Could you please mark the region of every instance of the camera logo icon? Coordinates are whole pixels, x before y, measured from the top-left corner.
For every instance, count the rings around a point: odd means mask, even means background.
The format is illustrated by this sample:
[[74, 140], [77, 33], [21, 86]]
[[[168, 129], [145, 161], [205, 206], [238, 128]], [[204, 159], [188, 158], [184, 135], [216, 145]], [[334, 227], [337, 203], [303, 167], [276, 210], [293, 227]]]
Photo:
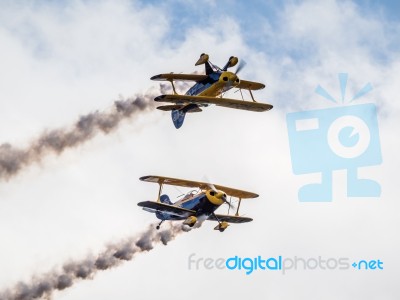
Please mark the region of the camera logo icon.
[[[337, 107], [315, 110], [288, 113], [286, 117], [289, 139], [292, 167], [294, 174], [298, 175], [316, 173], [321, 173], [321, 183], [307, 184], [299, 189], [298, 195], [301, 202], [327, 202], [332, 201], [332, 171], [347, 169], [347, 197], [379, 197], [381, 193], [381, 188], [378, 182], [371, 179], [360, 179], [357, 174], [358, 168], [362, 167], [378, 165], [382, 162], [376, 107], [372, 102], [367, 104], [345, 105]], [[342, 105], [344, 102], [345, 90], [347, 83], [347, 74], [340, 73], [339, 78], [342, 95]], [[333, 97], [320, 86], [317, 86], [316, 93], [333, 102], [338, 103]], [[361, 97], [372, 89], [372, 85], [368, 84], [359, 91], [349, 102]]]

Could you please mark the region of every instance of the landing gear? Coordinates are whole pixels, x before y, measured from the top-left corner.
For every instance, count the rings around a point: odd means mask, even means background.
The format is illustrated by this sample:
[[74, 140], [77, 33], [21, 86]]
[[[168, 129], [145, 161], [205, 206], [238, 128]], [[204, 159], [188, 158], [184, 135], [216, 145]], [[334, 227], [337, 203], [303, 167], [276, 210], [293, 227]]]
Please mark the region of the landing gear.
[[229, 225], [229, 223], [225, 221], [223, 221], [217, 225], [214, 229], [215, 230], [219, 230], [220, 232], [224, 232]]
[[224, 232], [225, 230], [229, 225], [229, 223], [225, 221], [222, 221], [222, 222], [218, 219], [214, 213], [212, 213], [213, 217], [217, 220], [219, 224], [213, 229], [215, 230], [219, 230], [220, 232]]
[[162, 220], [156, 227], [157, 231], [158, 229], [159, 231], [160, 227], [165, 220]]
[[189, 227], [193, 227], [197, 221], [197, 218], [194, 216], [189, 216], [183, 223], [183, 225], [188, 225]]

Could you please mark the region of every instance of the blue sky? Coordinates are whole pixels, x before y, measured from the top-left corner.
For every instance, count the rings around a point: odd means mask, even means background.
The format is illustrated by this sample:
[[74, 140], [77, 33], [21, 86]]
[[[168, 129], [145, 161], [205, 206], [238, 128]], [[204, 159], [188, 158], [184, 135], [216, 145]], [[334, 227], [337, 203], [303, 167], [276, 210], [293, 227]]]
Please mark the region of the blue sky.
[[[205, 28], [216, 19], [229, 17], [235, 20], [242, 32], [247, 43], [260, 50], [269, 52], [269, 45], [277, 41], [271, 40], [266, 40], [260, 30], [266, 22], [271, 26], [271, 30], [279, 32], [284, 24], [282, 24], [282, 16], [285, 10], [289, 6], [300, 4], [305, 1], [261, 1], [257, 0], [249, 2], [247, 1], [232, 1], [228, 0], [216, 1], [211, 1], [200, 3], [193, 1], [170, 0], [163, 2], [162, 7], [164, 8], [171, 23], [170, 30], [170, 38], [179, 40], [182, 39], [187, 28], [196, 27], [200, 26]], [[379, 21], [387, 24], [387, 34], [393, 34], [391, 23], [398, 23], [400, 19], [398, 12], [400, 8], [399, 1], [377, 1], [369, 0], [367, 1], [337, 1], [340, 3], [354, 3], [361, 16], [371, 19]], [[161, 5], [156, 1], [143, 1], [142, 6], [155, 5]], [[397, 43], [392, 50], [399, 50], [399, 44]]]

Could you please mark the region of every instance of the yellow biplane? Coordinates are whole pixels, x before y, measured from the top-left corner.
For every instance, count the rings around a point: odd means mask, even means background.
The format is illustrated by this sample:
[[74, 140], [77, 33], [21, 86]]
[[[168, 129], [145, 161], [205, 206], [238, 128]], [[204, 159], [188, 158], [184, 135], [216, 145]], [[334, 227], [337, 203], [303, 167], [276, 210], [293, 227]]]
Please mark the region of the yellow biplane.
[[[251, 91], [263, 89], [265, 85], [261, 83], [238, 79], [237, 73], [243, 68], [244, 64], [240, 64], [234, 73], [226, 70], [234, 66], [239, 62], [237, 57], [231, 56], [226, 64], [222, 69], [210, 62], [208, 55], [203, 53], [195, 65], [205, 64], [205, 75], [195, 74], [176, 74], [172, 73], [155, 75], [150, 80], [167, 81], [171, 82], [173, 91], [173, 95], [161, 95], [153, 99], [158, 102], [166, 102], [171, 104], [157, 107], [157, 109], [165, 111], [171, 111], [172, 120], [177, 129], [182, 126], [186, 113], [201, 112], [203, 107], [206, 107], [212, 104], [223, 107], [245, 110], [259, 112], [270, 110], [273, 106], [269, 104], [256, 102]], [[178, 95], [174, 85], [174, 81], [192, 81], [197, 82], [183, 95]], [[239, 88], [243, 100], [224, 98], [221, 95], [232, 88]], [[244, 101], [241, 89], [249, 91], [252, 101]]]
[[[208, 220], [217, 221], [218, 225], [214, 229], [223, 232], [229, 225], [229, 223], [243, 223], [252, 221], [251, 218], [239, 216], [239, 210], [242, 199], [259, 197], [254, 193], [204, 182], [186, 180], [159, 176], [143, 176], [140, 180], [159, 184], [159, 193], [156, 201], [144, 201], [137, 204], [146, 211], [155, 213], [157, 218], [161, 220], [157, 227], [158, 230], [161, 224], [166, 220], [184, 220], [183, 224], [192, 227], [200, 220]], [[195, 188], [173, 203], [167, 194], [162, 194], [163, 185], [170, 185], [191, 188]], [[228, 196], [238, 198], [238, 205], [234, 215], [229, 215], [229, 210], [227, 215], [215, 214], [215, 210], [225, 203], [229, 208], [233, 207], [230, 201], [226, 200]]]

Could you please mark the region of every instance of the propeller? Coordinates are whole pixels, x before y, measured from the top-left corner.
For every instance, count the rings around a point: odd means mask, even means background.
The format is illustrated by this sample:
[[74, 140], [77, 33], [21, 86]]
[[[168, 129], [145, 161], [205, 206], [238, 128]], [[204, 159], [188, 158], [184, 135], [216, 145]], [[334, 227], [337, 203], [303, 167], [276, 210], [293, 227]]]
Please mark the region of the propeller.
[[235, 83], [232, 82], [232, 86], [234, 84], [236, 85], [240, 83], [240, 80], [237, 74], [246, 66], [246, 62], [245, 60], [241, 60], [240, 59], [239, 64], [234, 74], [235, 74], [235, 78], [234, 81]]
[[245, 60], [241, 59], [237, 68], [235, 72], [236, 76], [246, 65], [247, 64]]
[[[203, 176], [204, 179], [203, 179], [209, 188], [213, 191], [217, 193], [218, 193], [218, 191], [214, 185], [215, 184], [212, 184], [207, 176]], [[226, 197], [222, 197], [223, 202], [229, 206], [229, 208], [235, 209], [235, 208], [231, 203], [227, 201]]]

